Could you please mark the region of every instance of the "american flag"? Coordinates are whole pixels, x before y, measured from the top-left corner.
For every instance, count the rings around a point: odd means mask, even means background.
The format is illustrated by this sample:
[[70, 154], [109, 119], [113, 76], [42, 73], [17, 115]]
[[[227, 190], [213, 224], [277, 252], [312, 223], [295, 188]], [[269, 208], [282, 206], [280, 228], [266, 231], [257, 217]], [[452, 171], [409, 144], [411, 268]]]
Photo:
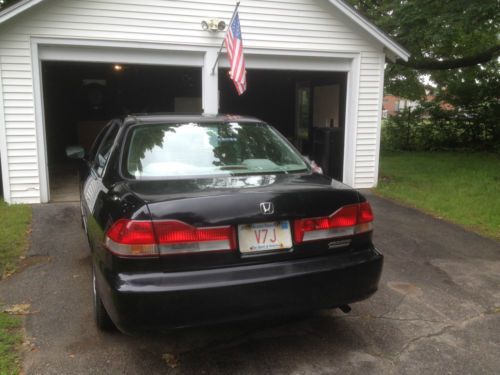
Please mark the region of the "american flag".
[[229, 75], [235, 85], [238, 95], [242, 95], [246, 90], [246, 73], [241, 32], [239, 16], [237, 11], [232, 21], [226, 34], [225, 40], [226, 48], [227, 48], [230, 65]]

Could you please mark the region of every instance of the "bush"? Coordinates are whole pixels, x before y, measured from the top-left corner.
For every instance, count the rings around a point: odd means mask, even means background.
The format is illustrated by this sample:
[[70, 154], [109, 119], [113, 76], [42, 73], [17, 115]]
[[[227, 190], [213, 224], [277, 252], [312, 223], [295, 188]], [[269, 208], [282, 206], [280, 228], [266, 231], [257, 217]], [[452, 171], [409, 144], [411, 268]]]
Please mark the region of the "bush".
[[381, 146], [383, 150], [424, 151], [460, 149], [486, 150], [500, 152], [500, 124], [499, 107], [488, 103], [480, 107], [456, 108], [445, 110], [441, 108], [439, 104], [432, 102], [425, 102], [412, 109], [406, 109], [385, 120], [382, 125], [382, 142]]

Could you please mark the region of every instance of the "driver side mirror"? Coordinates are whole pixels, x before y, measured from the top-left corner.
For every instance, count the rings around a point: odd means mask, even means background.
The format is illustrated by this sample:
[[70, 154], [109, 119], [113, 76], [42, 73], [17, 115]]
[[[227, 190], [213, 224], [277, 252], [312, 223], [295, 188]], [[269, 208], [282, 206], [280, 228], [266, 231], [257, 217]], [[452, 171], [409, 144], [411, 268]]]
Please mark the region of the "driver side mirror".
[[68, 146], [66, 149], [66, 156], [72, 159], [83, 159], [85, 156], [85, 152], [83, 147], [79, 146]]

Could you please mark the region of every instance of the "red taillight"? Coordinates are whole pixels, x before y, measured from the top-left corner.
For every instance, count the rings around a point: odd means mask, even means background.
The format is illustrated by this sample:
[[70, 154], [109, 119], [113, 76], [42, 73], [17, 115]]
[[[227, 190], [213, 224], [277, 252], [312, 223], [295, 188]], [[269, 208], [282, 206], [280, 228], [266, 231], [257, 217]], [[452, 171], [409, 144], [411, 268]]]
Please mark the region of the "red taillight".
[[303, 242], [340, 237], [350, 236], [356, 234], [367, 232], [372, 230], [371, 222], [373, 221], [373, 214], [370, 206], [368, 202], [344, 206], [339, 209], [331, 215], [327, 217], [310, 218], [295, 220], [294, 225], [294, 237], [295, 243], [299, 244]]
[[107, 236], [115, 242], [126, 245], [149, 244], [155, 244], [156, 242], [153, 230], [153, 223], [150, 221], [137, 221], [121, 219], [114, 223], [108, 231]]
[[153, 225], [151, 221], [140, 221], [121, 219], [114, 223], [107, 232], [106, 237], [106, 247], [112, 252], [118, 255], [131, 256], [157, 256], [157, 250], [156, 241], [153, 229]]
[[329, 228], [342, 227], [351, 227], [357, 224], [357, 221], [359, 209], [359, 205], [350, 205], [342, 207], [329, 217]]
[[359, 203], [358, 223], [359, 224], [370, 223], [373, 221], [374, 217], [370, 204], [368, 202], [364, 202], [360, 204]]
[[154, 227], [160, 244], [172, 243], [195, 242], [206, 241], [229, 240], [232, 235], [232, 231], [231, 226], [207, 228], [197, 228], [179, 221], [159, 221], [154, 223]]
[[236, 244], [234, 231], [231, 226], [213, 227], [197, 228], [182, 222], [181, 221], [154, 221], [154, 227], [158, 239], [160, 254], [188, 252], [216, 251], [221, 250], [235, 250]]
[[144, 221], [121, 219], [114, 223], [107, 232], [106, 239], [106, 247], [115, 254], [127, 256], [152, 256], [164, 254], [228, 250], [234, 250], [236, 246], [234, 230], [231, 226], [199, 228], [194, 227], [182, 222], [173, 220], [165, 221]]

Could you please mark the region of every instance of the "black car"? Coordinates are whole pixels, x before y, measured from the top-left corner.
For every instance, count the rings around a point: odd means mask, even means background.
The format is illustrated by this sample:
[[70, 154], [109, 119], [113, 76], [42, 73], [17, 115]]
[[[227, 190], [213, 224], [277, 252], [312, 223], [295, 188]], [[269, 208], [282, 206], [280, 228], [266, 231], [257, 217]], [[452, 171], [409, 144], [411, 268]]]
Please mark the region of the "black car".
[[263, 315], [292, 313], [315, 309], [340, 307], [345, 311], [350, 303], [366, 299], [376, 291], [384, 259], [372, 243], [372, 212], [369, 204], [359, 192], [314, 171], [308, 161], [274, 128], [258, 119], [234, 116], [137, 115], [110, 122], [98, 136], [91, 150], [85, 155], [80, 147], [68, 148], [68, 156], [83, 158], [81, 174], [81, 208], [83, 225], [91, 247], [96, 323], [101, 330], [115, 326], [126, 333], [162, 328], [173, 328], [255, 317]]

